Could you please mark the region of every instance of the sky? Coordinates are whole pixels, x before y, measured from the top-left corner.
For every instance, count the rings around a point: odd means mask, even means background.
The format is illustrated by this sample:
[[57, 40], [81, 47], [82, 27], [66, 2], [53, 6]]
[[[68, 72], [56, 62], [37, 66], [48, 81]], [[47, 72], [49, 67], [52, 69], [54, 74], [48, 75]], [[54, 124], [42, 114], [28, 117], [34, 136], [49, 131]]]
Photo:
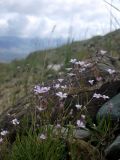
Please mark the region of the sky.
[[[103, 0], [0, 0], [0, 36], [9, 36], [32, 37], [39, 37], [43, 38], [45, 37], [66, 38], [70, 37], [76, 39], [85, 39], [94, 35], [102, 35], [110, 31], [115, 29], [120, 28], [119, 21], [120, 23], [120, 12], [119, 12], [113, 8]], [[120, 9], [120, 0], [105, 0], [110, 3], [111, 3]]]

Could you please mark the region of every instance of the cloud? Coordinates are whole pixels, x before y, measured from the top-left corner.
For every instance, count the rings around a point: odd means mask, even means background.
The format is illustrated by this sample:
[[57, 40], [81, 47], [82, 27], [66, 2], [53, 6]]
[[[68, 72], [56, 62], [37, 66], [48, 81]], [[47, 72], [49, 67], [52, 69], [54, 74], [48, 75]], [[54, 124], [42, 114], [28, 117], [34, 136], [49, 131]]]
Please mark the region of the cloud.
[[[73, 36], [77, 38], [84, 38], [89, 37], [96, 34], [103, 34], [109, 31], [110, 21], [110, 6], [101, 0], [98, 1], [92, 0], [87, 1], [83, 0], [47, 0], [23, 0], [19, 1], [15, 0], [0, 0], [0, 35], [4, 35], [8, 36], [12, 35], [16, 36], [37, 37], [35, 36], [43, 37], [47, 37], [51, 36], [52, 29], [55, 25], [56, 26], [55, 30], [52, 36], [55, 37], [66, 37], [70, 35], [70, 29], [71, 31]], [[118, 20], [119, 22], [120, 18], [120, 13], [112, 9], [112, 13]], [[112, 17], [114, 25], [114, 29], [120, 27], [116, 23], [114, 18]], [[119, 0], [116, 0], [115, 5], [120, 6], [119, 4]]]

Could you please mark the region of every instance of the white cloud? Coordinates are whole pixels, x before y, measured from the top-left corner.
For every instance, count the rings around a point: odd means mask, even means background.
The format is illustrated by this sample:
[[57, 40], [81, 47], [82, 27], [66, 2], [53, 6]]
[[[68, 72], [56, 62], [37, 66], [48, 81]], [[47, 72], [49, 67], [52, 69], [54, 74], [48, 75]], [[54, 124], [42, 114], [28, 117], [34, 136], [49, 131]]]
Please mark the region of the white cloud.
[[[69, 32], [70, 28], [71, 28], [73, 36], [77, 37], [78, 38], [84, 38], [97, 34], [102, 34], [108, 32], [110, 27], [110, 6], [107, 4], [102, 0], [91, 0], [87, 1], [83, 0], [55, 0], [19, 0], [21, 1], [13, 0], [0, 0], [0, 35], [8, 35], [29, 36], [33, 36], [31, 37], [38, 36], [42, 37], [46, 36], [50, 36], [53, 27], [56, 25], [56, 27], [54, 33], [53, 33], [55, 37], [64, 37], [69, 36]], [[112, 9], [112, 13], [115, 17], [115, 18], [114, 19], [112, 15], [113, 30], [114, 29], [119, 27], [115, 20], [115, 19], [120, 20], [120, 12], [119, 12], [114, 9]], [[115, 5], [120, 8], [119, 1], [120, 0], [113, 1], [114, 5]]]

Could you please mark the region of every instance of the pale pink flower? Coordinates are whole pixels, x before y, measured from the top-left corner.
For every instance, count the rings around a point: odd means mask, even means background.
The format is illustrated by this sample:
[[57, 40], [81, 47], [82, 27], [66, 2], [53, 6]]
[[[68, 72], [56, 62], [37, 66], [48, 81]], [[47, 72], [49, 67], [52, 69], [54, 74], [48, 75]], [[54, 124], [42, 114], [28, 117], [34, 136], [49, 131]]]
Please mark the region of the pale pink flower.
[[85, 128], [85, 123], [81, 120], [77, 120], [77, 126], [83, 128]]
[[38, 85], [37, 84], [34, 88], [34, 90], [35, 94], [39, 94], [48, 92], [50, 89], [50, 87], [42, 87]]
[[97, 82], [98, 81], [101, 81], [102, 79], [102, 77], [96, 77]]

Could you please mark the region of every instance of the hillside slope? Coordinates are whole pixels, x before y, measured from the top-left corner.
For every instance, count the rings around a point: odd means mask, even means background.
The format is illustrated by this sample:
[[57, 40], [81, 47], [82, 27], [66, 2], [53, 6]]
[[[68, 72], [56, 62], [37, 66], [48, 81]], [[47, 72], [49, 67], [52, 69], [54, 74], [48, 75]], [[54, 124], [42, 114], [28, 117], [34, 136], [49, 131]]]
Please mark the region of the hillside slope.
[[[114, 56], [119, 55], [120, 49], [119, 50], [120, 44], [120, 29], [103, 36], [97, 36], [92, 38], [88, 40], [80, 41], [76, 42], [72, 42], [68, 44], [58, 48], [41, 51], [37, 51], [32, 53], [25, 59], [20, 60], [16, 60], [8, 64], [0, 64], [0, 104], [1, 108], [0, 109], [1, 111], [13, 104], [21, 97], [27, 94], [31, 89], [34, 84], [36, 84], [44, 82], [44, 81], [58, 78], [60, 77], [58, 76], [67, 71], [64, 69], [69, 66], [69, 60], [72, 58], [82, 59], [90, 56], [96, 52], [96, 50], [106, 50], [113, 54]], [[58, 69], [53, 69], [55, 64], [56, 65]]]

